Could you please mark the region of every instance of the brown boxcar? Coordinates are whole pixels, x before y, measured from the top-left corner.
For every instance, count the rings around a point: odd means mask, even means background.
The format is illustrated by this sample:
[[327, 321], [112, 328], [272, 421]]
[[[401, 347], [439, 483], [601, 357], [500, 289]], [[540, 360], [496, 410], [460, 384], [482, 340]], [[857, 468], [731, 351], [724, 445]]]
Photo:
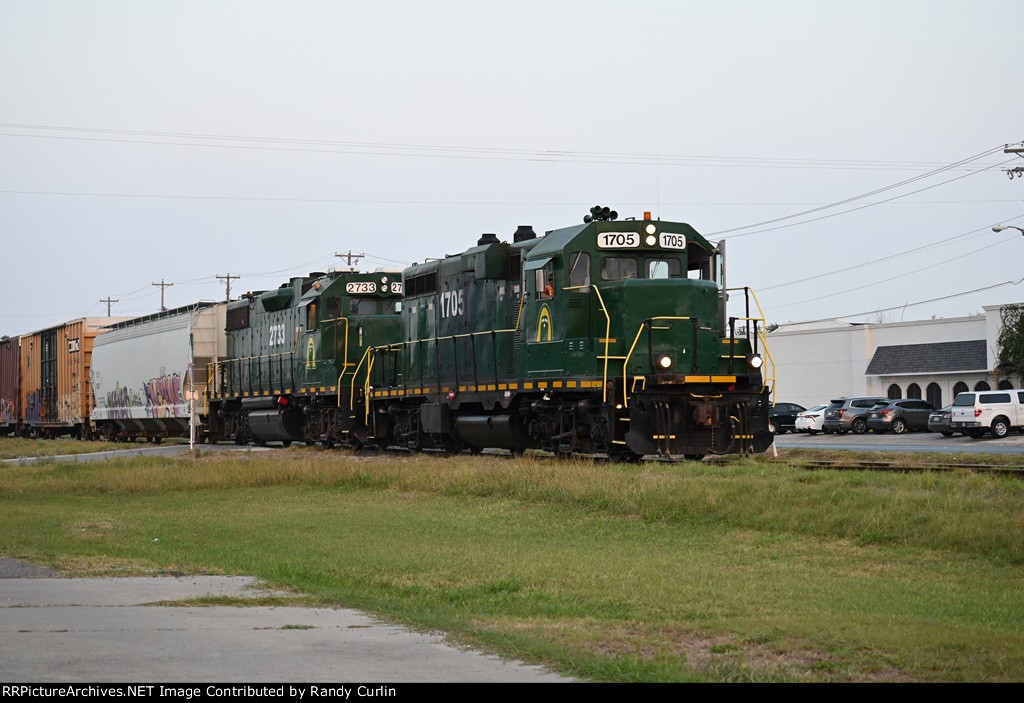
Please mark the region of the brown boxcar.
[[21, 411], [23, 415], [23, 432], [50, 437], [65, 434], [86, 438], [90, 435], [90, 363], [94, 340], [102, 331], [103, 327], [125, 319], [121, 317], [81, 318], [55, 327], [21, 336]]
[[0, 435], [4, 435], [17, 432], [21, 419], [21, 405], [19, 377], [20, 379], [19, 337], [10, 337], [4, 336], [0, 341]]

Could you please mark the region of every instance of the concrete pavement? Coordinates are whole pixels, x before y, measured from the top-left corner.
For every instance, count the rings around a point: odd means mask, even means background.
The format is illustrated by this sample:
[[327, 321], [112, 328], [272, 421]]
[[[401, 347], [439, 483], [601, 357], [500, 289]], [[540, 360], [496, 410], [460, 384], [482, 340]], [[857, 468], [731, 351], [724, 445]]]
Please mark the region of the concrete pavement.
[[145, 605], [154, 602], [217, 595], [237, 597], [264, 595], [253, 578], [234, 576], [205, 576], [72, 579], [34, 576], [46, 570], [9, 559], [0, 559], [0, 681], [7, 683], [174, 682], [553, 682], [569, 680], [535, 667], [453, 647], [440, 636], [416, 633], [380, 622], [354, 610], [295, 607], [177, 607]]

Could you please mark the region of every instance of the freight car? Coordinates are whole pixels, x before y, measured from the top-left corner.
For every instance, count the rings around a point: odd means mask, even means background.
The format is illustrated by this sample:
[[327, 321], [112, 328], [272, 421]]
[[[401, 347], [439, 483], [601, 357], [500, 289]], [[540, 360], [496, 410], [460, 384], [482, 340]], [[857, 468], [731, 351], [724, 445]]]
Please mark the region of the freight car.
[[401, 341], [377, 346], [371, 352], [365, 421], [373, 438], [413, 449], [474, 450], [503, 447], [517, 454], [531, 447], [564, 455], [595, 455], [630, 461], [651, 454], [697, 459], [707, 454], [762, 452], [773, 443], [769, 428], [770, 382], [763, 373], [763, 316], [750, 314], [751, 291], [742, 288], [743, 314], [728, 317], [724, 243], [714, 246], [688, 224], [643, 218], [620, 221], [606, 208], [593, 208], [583, 224], [551, 231], [538, 238], [531, 227], [521, 226], [509, 244], [488, 233], [467, 251], [405, 269]]
[[95, 339], [106, 326], [126, 319], [119, 317], [79, 318], [54, 327], [20, 336], [20, 434], [41, 437], [55, 437], [61, 435], [70, 435], [82, 439], [88, 439], [92, 433], [90, 421], [91, 396], [90, 379], [91, 358]]
[[209, 366], [225, 354], [225, 321], [226, 303], [201, 302], [193, 305], [132, 319], [112, 325], [95, 341], [91, 366], [91, 376], [94, 399], [91, 418], [94, 433], [110, 441], [134, 441], [138, 436], [157, 442], [168, 436], [184, 436], [202, 442], [208, 437], [205, 395]]
[[19, 356], [20, 350], [19, 337], [3, 336], [0, 340], [0, 436], [5, 436], [18, 430], [20, 423], [20, 377], [19, 368], [20, 360]]
[[342, 271], [295, 278], [275, 290], [251, 292], [228, 305], [226, 313], [226, 350], [224, 358], [212, 365], [209, 415], [212, 440], [226, 439], [240, 444], [279, 441], [287, 445], [294, 441], [356, 447], [367, 440], [364, 387], [372, 376], [366, 355], [370, 347], [400, 340], [401, 273], [386, 270], [369, 273]]

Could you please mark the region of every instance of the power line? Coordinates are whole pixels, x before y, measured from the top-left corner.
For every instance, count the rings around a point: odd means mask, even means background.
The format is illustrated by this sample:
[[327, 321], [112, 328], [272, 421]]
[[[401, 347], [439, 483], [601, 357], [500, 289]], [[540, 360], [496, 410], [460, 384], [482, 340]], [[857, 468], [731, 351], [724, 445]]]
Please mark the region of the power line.
[[[482, 206], [486, 207], [507, 206], [552, 207], [588, 207], [591, 201], [558, 202], [544, 201], [484, 201], [402, 199], [270, 197], [264, 196], [226, 196], [138, 193], [129, 193], [0, 189], [0, 194], [46, 196], [157, 199], [240, 202], [323, 203], [383, 205]], [[771, 207], [815, 204], [809, 203], [766, 202], [663, 202], [661, 207]], [[934, 200], [906, 201], [900, 204], [922, 204], [935, 205], [1019, 202], [1019, 199], [984, 199], [980, 200]], [[648, 207], [651, 203], [646, 202], [620, 202], [617, 207]]]
[[[884, 262], [927, 249], [933, 249], [970, 235], [990, 231], [990, 226], [985, 226], [942, 240], [917, 247], [876, 259], [861, 263], [799, 279], [788, 281], [770, 286], [757, 288], [761, 292], [780, 288], [822, 278], [829, 276], [854, 270], [878, 263]], [[1024, 216], [1023, 214], [1004, 220], [1010, 223]]]
[[[115, 135], [111, 137], [93, 137], [39, 134], [0, 133], [0, 136], [47, 139], [166, 145], [196, 147], [332, 153], [358, 155], [499, 160], [548, 161], [647, 165], [782, 168], [901, 170], [926, 168], [937, 165], [933, 162], [751, 157], [731, 157], [567, 150], [563, 149], [519, 149], [442, 145], [408, 144], [268, 137], [75, 127], [8, 123], [0, 123], [0, 128], [102, 135]], [[200, 140], [204, 142], [161, 141], [166, 139], [185, 140]], [[113, 137], [139, 137], [152, 139], [126, 139]]]
[[1024, 278], [1014, 281], [1007, 281], [980, 288], [921, 301], [862, 312], [796, 322], [786, 323], [790, 325], [801, 324], [806, 324], [855, 317], [859, 317], [872, 314], [888, 312], [926, 304], [965, 296], [1010, 285], [1018, 285], [1024, 282]]
[[[709, 233], [704, 236], [710, 237], [783, 221], [822, 211], [847, 204], [889, 191], [938, 174], [950, 169], [946, 167], [920, 176], [833, 203], [790, 215], [730, 229]], [[995, 168], [1009, 162], [1009, 160], [996, 164], [990, 165], [946, 181], [890, 198], [878, 201], [840, 212], [791, 224], [757, 230], [722, 238], [738, 238], [760, 233], [808, 223], [831, 217], [856, 211], [902, 198], [959, 180], [963, 178]], [[963, 160], [956, 163], [964, 163], [969, 160]], [[984, 153], [994, 153], [995, 149]], [[981, 157], [971, 157], [975, 160]]]
[[[914, 274], [929, 270], [954, 261], [962, 261], [966, 256], [958, 256], [917, 269], [904, 272], [899, 275], [841, 291], [816, 296], [812, 298], [787, 304], [770, 306], [772, 310], [780, 309], [846, 294], [885, 283], [906, 278]], [[999, 246], [1004, 245], [1012, 239], [1006, 239], [987, 246], [973, 250], [968, 256]]]

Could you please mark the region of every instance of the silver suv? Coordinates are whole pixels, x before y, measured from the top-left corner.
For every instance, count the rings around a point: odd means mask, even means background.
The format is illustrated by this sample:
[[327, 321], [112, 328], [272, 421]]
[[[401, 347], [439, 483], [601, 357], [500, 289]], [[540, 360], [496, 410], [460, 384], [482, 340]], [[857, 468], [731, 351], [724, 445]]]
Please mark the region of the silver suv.
[[856, 434], [864, 434], [867, 430], [867, 414], [876, 403], [884, 403], [889, 400], [883, 397], [871, 396], [863, 396], [859, 397], [841, 398], [831, 400], [824, 412], [823, 432], [844, 434], [852, 430]]

